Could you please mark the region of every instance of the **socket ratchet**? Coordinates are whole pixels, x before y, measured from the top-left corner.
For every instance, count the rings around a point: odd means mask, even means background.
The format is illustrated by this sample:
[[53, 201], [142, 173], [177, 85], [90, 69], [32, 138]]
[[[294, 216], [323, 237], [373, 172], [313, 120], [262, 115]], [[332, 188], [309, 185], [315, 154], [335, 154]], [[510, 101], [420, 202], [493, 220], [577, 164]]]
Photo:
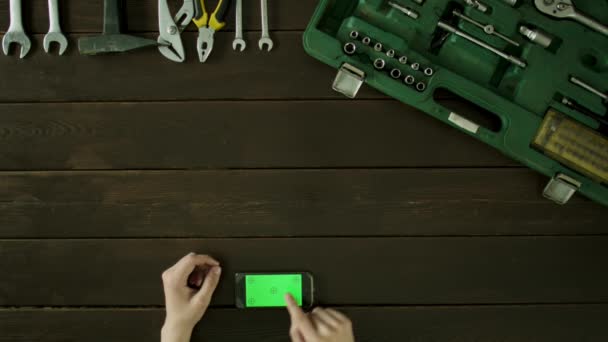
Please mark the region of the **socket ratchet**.
[[437, 26], [447, 31], [463, 38], [479, 46], [484, 48], [506, 60], [522, 68], [527, 68], [527, 63], [521, 59], [514, 56], [508, 54], [478, 39], [442, 21], [439, 21]]
[[598, 21], [575, 8], [571, 0], [535, 0], [534, 2], [537, 9], [544, 14], [557, 18], [562, 19], [568, 18], [576, 21], [608, 37], [608, 26], [604, 25]]

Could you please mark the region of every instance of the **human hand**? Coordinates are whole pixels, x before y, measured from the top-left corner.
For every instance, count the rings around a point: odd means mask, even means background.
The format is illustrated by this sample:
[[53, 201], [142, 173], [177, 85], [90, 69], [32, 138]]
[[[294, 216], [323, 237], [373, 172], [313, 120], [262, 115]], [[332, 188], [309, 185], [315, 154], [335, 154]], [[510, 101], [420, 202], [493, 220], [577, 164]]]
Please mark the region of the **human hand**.
[[343, 314], [335, 310], [327, 308], [327, 309], [317, 307], [309, 314], [304, 313], [289, 293], [285, 297], [291, 321], [290, 335], [292, 342], [354, 342], [354, 336], [351, 321]]
[[175, 265], [163, 272], [162, 277], [165, 296], [166, 312], [166, 319], [161, 334], [161, 342], [176, 342], [189, 341], [193, 328], [203, 316], [209, 305], [213, 293], [220, 279], [221, 269], [218, 262], [209, 256], [190, 253], [178, 261]]

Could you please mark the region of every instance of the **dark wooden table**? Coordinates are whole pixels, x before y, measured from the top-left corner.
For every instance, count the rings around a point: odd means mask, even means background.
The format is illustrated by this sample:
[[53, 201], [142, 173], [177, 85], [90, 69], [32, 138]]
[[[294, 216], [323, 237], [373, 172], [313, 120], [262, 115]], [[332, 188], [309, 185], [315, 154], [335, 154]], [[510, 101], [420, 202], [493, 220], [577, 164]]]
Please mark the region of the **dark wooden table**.
[[[77, 54], [77, 38], [102, 30], [102, 1], [61, 1], [62, 22], [71, 44], [65, 56], [46, 55], [41, 47], [48, 25], [46, 0], [26, 1], [23, 15], [34, 46], [28, 58], [0, 57], [0, 341], [156, 341], [164, 315], [160, 273], [188, 251], [211, 253], [223, 262], [224, 276], [209, 312], [196, 332], [195, 341], [287, 341], [288, 319], [283, 310], [243, 311], [234, 308], [232, 273], [238, 270], [310, 270], [316, 277], [320, 304], [338, 307], [352, 317], [360, 341], [608, 341], [608, 209], [578, 196], [563, 208], [544, 200], [540, 194], [547, 179], [521, 166], [480, 143], [411, 108], [366, 88], [354, 102], [332, 92], [330, 85], [335, 72], [303, 53], [301, 35], [315, 6], [315, 0], [270, 0], [270, 22], [276, 46], [270, 54], [256, 50], [260, 27], [258, 1], [244, 1], [247, 49], [243, 54], [231, 51], [233, 19], [226, 32], [217, 33], [214, 52], [205, 65], [196, 60], [194, 28], [183, 34], [188, 62], [179, 65], [163, 58], [155, 49], [103, 57], [84, 57]], [[157, 29], [156, 0], [128, 0], [129, 31], [154, 38]], [[8, 0], [0, 0], [0, 28], [8, 28]]]

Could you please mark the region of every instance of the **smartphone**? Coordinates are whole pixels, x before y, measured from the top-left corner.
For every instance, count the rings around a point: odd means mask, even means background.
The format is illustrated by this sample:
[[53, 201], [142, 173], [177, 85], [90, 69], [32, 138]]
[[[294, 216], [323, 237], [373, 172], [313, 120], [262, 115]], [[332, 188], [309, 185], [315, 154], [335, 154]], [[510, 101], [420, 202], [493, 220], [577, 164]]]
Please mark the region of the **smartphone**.
[[294, 298], [299, 306], [306, 308], [311, 307], [314, 301], [314, 287], [313, 278], [311, 274], [307, 272], [288, 272], [274, 273], [267, 272], [263, 273], [235, 273], [235, 301], [238, 308], [262, 308], [285, 307], [285, 294], [290, 293]]

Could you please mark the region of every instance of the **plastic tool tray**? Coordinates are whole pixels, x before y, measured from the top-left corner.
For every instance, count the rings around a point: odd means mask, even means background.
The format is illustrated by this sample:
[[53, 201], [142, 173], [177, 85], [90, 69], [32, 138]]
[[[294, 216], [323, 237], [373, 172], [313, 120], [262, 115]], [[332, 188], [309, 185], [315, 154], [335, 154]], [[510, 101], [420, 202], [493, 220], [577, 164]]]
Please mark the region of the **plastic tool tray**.
[[[560, 19], [541, 12], [533, 0], [392, 0], [321, 0], [304, 35], [304, 47], [310, 55], [339, 70], [333, 85], [334, 89], [352, 98], [364, 82], [386, 94], [412, 106], [498, 149], [507, 155], [549, 177], [544, 195], [558, 203], [565, 204], [576, 191], [608, 206], [608, 122], [606, 94], [608, 87], [608, 36], [571, 19]], [[593, 17], [600, 23], [608, 23], [608, 0], [575, 0], [574, 6], [581, 12]], [[458, 98], [476, 109], [459, 114], [444, 98]], [[554, 0], [539, 0], [550, 5]]]

